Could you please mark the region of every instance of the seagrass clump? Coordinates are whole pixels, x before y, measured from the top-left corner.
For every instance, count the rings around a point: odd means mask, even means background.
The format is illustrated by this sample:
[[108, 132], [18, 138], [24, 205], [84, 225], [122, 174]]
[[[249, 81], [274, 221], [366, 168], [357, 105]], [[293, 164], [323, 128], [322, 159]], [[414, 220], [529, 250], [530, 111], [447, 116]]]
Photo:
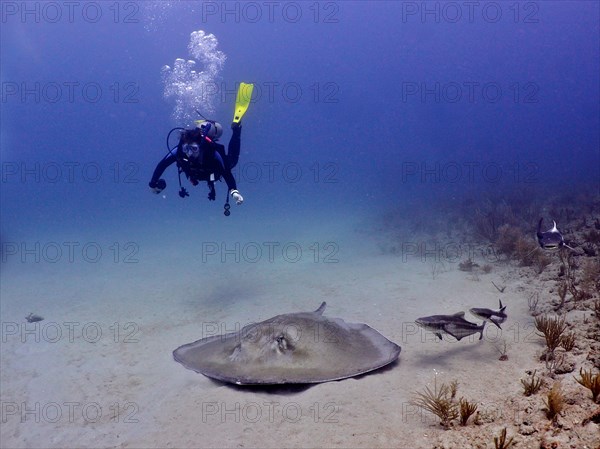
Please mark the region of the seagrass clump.
[[412, 400], [411, 403], [428, 411], [437, 416], [440, 420], [440, 424], [446, 428], [450, 426], [451, 421], [459, 417], [459, 412], [457, 403], [454, 401], [452, 393], [452, 387], [442, 383], [438, 390], [437, 383], [435, 383], [433, 392], [427, 385], [423, 393], [417, 391], [415, 399]]
[[548, 350], [549, 350], [552, 354], [561, 343], [563, 335], [567, 327], [564, 317], [549, 317], [545, 315], [541, 315], [536, 317], [535, 318], [535, 325], [537, 330], [545, 339]]
[[469, 419], [477, 410], [477, 404], [461, 398], [459, 402], [460, 416], [460, 423], [462, 426], [466, 426]]
[[583, 386], [591, 391], [593, 401], [596, 402], [600, 393], [600, 373], [592, 374], [592, 370], [583, 370], [583, 368], [580, 368], [580, 378], [575, 378], [576, 381]]
[[502, 430], [499, 437], [494, 437], [494, 441], [495, 449], [509, 449], [513, 444], [514, 437], [512, 437], [508, 440], [506, 439], [507, 435], [507, 429], [506, 427], [502, 429]]
[[539, 378], [540, 377], [536, 378], [536, 369], [532, 374], [527, 380], [521, 379], [521, 382], [523, 386], [525, 396], [530, 396], [537, 393], [544, 384], [543, 379]]
[[558, 415], [563, 409], [565, 404], [564, 397], [561, 387], [559, 382], [556, 382], [548, 393], [544, 400], [546, 407], [546, 415], [549, 420], [555, 421]]
[[574, 332], [570, 332], [563, 335], [562, 336], [560, 341], [560, 345], [566, 352], [570, 351], [574, 348], [575, 344], [575, 334]]

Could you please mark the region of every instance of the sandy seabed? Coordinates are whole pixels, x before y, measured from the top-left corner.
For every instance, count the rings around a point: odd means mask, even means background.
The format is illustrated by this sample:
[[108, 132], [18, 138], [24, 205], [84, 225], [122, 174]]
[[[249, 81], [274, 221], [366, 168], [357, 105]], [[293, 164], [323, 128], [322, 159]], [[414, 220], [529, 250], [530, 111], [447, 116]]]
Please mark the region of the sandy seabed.
[[[272, 261], [266, 256], [250, 261], [248, 255], [223, 263], [218, 256], [200, 261], [194, 244], [159, 246], [149, 234], [144, 257], [137, 263], [25, 263], [10, 261], [2, 266], [1, 441], [2, 448], [169, 447], [269, 447], [433, 448], [494, 447], [493, 440], [505, 426], [519, 448], [600, 446], [600, 427], [594, 422], [581, 426], [582, 417], [594, 408], [588, 392], [567, 375], [563, 386], [576, 403], [586, 403], [579, 415], [571, 418], [567, 412], [556, 427], [545, 417], [542, 398], [524, 397], [521, 382], [531, 370], [540, 368], [539, 356], [545, 344], [535, 331], [527, 299], [533, 290], [532, 280], [508, 262], [495, 262], [490, 273], [468, 273], [458, 269], [458, 263], [441, 263], [434, 274], [433, 264], [417, 256], [382, 255], [374, 243], [357, 244], [365, 237], [349, 232], [343, 239], [336, 235], [337, 252], [323, 246], [332, 235], [318, 236], [322, 245], [316, 258], [309, 239], [297, 239], [305, 254], [296, 262], [277, 253]], [[241, 388], [215, 382], [176, 363], [171, 356], [175, 348], [218, 331], [228, 332], [278, 314], [313, 310], [327, 300], [325, 315], [368, 324], [402, 347], [398, 363], [368, 375], [301, 388]], [[421, 316], [465, 311], [467, 319], [478, 321], [467, 312], [470, 307], [497, 308], [499, 298], [507, 307], [508, 319], [500, 329], [488, 324], [481, 342], [476, 334], [459, 342], [449, 337], [441, 341], [413, 324]], [[458, 380], [458, 395], [478, 404], [478, 414], [466, 425], [444, 430], [436, 417], [411, 404], [415, 391]], [[32, 311], [44, 317], [43, 321], [27, 324], [23, 318]], [[499, 361], [505, 342], [508, 361]], [[501, 294], [491, 283], [507, 287]]]

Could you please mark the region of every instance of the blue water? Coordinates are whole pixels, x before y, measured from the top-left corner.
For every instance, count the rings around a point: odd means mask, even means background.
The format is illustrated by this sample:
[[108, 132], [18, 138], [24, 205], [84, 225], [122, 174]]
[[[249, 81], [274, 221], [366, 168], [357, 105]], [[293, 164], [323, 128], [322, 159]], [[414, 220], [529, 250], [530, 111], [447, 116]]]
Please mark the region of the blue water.
[[69, 229], [107, 227], [161, 221], [166, 213], [221, 214], [225, 185], [218, 185], [218, 202], [208, 204], [203, 186], [192, 190], [192, 198], [179, 200], [174, 166], [167, 173], [166, 207], [146, 190], [152, 170], [164, 153], [167, 130], [183, 124], [173, 118], [174, 102], [165, 100], [161, 69], [178, 58], [191, 59], [187, 48], [191, 31], [201, 30], [214, 34], [227, 61], [215, 80], [218, 91], [213, 117], [227, 126], [231, 120], [236, 82], [255, 82], [255, 100], [245, 118], [238, 181], [247, 203], [234, 212], [239, 222], [283, 214], [325, 213], [332, 208], [366, 215], [405, 200], [461, 198], [474, 191], [506, 191], [534, 186], [543, 192], [550, 185], [597, 188], [599, 180], [599, 93], [598, 4], [594, 2], [564, 2], [484, 3], [471, 9], [459, 3], [373, 2], [276, 3], [269, 7], [259, 3], [183, 2], [152, 2], [80, 5], [2, 2], [2, 238], [52, 228]]

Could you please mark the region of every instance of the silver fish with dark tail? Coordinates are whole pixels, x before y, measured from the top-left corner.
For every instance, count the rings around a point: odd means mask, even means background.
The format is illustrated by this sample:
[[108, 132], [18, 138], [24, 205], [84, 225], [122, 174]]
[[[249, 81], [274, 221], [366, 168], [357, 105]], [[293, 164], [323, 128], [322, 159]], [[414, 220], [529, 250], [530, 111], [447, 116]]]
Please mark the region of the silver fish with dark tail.
[[421, 327], [433, 333], [441, 340], [442, 338], [442, 333], [450, 335], [457, 339], [459, 341], [463, 338], [475, 334], [480, 333], [480, 341], [483, 337], [483, 332], [485, 324], [485, 320], [480, 326], [464, 319], [464, 312], [459, 312], [452, 315], [436, 315], [419, 318], [414, 322]]

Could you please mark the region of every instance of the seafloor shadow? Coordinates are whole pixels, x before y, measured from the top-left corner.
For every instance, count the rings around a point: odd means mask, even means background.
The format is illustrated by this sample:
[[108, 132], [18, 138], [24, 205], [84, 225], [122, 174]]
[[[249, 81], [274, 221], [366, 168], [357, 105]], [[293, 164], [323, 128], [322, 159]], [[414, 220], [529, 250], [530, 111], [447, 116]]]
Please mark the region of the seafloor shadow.
[[[305, 391], [311, 387], [324, 382], [303, 384], [287, 384], [265, 385], [238, 385], [219, 381], [214, 379], [210, 379], [212, 382], [221, 386], [227, 386], [236, 390], [244, 392], [262, 393], [287, 396], [285, 395], [294, 395]], [[356, 379], [360, 379], [366, 376], [376, 376], [387, 372], [395, 368], [399, 364], [399, 360], [395, 360], [395, 361], [385, 366], [373, 371], [350, 377]], [[349, 378], [342, 379], [329, 382], [340, 382]]]
[[458, 362], [480, 362], [486, 359], [494, 360], [488, 348], [483, 345], [464, 345], [458, 346], [458, 345], [450, 349], [440, 348], [439, 352], [432, 352], [425, 354], [416, 354], [413, 359], [417, 367], [428, 368], [435, 367], [433, 368], [445, 367], [450, 368]]

